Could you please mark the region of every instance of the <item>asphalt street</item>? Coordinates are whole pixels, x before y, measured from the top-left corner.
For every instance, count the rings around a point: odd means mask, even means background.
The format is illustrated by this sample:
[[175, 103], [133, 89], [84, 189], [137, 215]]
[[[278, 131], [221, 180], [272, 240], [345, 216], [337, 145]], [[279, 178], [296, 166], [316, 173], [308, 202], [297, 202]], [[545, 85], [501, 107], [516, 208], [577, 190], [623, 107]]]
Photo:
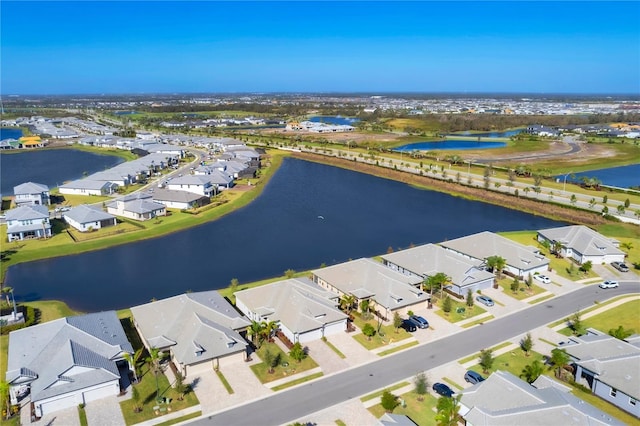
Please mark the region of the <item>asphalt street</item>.
[[388, 357], [284, 391], [214, 414], [202, 417], [190, 423], [194, 425], [275, 425], [288, 423], [320, 410], [393, 384], [411, 377], [421, 371], [430, 370], [454, 360], [467, 356], [557, 320], [568, 317], [575, 312], [619, 295], [640, 292], [640, 281], [620, 281], [620, 288], [604, 290], [595, 285], [590, 285], [568, 294], [542, 302], [524, 310], [433, 342], [415, 347]]

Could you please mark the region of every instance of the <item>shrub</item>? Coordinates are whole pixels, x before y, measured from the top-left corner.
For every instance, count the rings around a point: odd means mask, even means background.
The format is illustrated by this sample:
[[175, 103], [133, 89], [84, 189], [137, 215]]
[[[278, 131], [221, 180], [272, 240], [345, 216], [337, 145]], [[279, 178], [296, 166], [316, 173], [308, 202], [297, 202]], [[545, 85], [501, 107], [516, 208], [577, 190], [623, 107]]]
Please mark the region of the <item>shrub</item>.
[[387, 390], [385, 390], [382, 395], [381, 400], [381, 404], [384, 409], [388, 412], [392, 412], [399, 404], [398, 399], [399, 398]]

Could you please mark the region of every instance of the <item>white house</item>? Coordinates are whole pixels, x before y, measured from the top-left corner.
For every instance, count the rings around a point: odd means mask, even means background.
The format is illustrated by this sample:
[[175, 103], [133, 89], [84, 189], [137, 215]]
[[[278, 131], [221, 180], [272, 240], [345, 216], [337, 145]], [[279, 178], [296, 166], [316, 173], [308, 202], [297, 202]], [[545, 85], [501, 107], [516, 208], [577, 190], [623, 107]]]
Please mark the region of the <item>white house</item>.
[[21, 184], [14, 187], [15, 202], [17, 205], [28, 204], [50, 205], [50, 195], [48, 186], [32, 182], [28, 182]]
[[250, 319], [257, 322], [268, 321], [274, 321], [278, 323], [281, 331], [290, 341], [304, 343], [346, 331], [347, 325], [347, 316], [338, 309], [339, 301], [339, 296], [335, 293], [323, 289], [306, 278], [294, 278], [236, 292], [236, 306]]
[[212, 175], [185, 175], [187, 176], [178, 177], [168, 181], [166, 185], [167, 189], [175, 191], [185, 191], [204, 196], [210, 197], [214, 195], [216, 189], [212, 181]]
[[590, 261], [594, 264], [609, 263], [616, 261], [623, 262], [625, 257], [625, 253], [619, 249], [619, 241], [615, 239], [609, 238], [583, 225], [575, 225], [539, 230], [537, 234], [537, 240], [541, 243], [548, 243], [552, 248], [556, 243], [560, 243], [561, 247], [560, 254], [565, 257], [571, 258], [580, 264]]
[[53, 236], [49, 219], [49, 212], [46, 206], [33, 204], [35, 205], [26, 204], [10, 210], [6, 211], [7, 237], [9, 242], [34, 238], [45, 238]]
[[111, 214], [105, 212], [98, 207], [86, 205], [79, 205], [66, 212], [63, 217], [68, 224], [81, 232], [87, 232], [100, 229], [111, 226], [115, 226], [117, 222], [115, 217]]
[[148, 193], [135, 193], [127, 195], [107, 204], [107, 212], [117, 216], [121, 216], [141, 221], [153, 219], [158, 216], [166, 216], [166, 205], [156, 202], [152, 199], [152, 195]]
[[97, 196], [113, 194], [117, 190], [118, 186], [117, 184], [109, 181], [97, 181], [86, 179], [81, 179], [79, 180], [72, 181], [59, 186], [59, 190], [60, 194], [77, 195], [95, 195]]
[[116, 397], [120, 392], [120, 367], [127, 376], [130, 367], [124, 356], [133, 351], [115, 311], [108, 311], [79, 316], [63, 318], [10, 332], [6, 380], [10, 386], [10, 397], [13, 404], [18, 402], [17, 396], [23, 389], [28, 389], [36, 417], [84, 404], [107, 397]]
[[157, 189], [153, 195], [153, 200], [163, 204], [168, 208], [183, 210], [202, 206], [210, 203], [209, 197], [194, 193], [185, 191], [178, 191], [162, 189]]

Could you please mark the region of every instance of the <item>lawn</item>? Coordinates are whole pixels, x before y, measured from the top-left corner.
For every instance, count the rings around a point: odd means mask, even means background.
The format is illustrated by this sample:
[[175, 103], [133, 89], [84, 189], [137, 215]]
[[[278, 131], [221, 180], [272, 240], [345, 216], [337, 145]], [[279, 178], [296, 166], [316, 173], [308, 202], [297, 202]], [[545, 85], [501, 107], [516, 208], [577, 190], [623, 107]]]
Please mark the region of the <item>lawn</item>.
[[474, 306], [470, 308], [467, 306], [465, 301], [459, 301], [452, 298], [452, 308], [450, 313], [445, 313], [442, 309], [442, 300], [437, 301], [438, 305], [441, 309], [435, 311], [436, 314], [445, 319], [453, 323], [477, 316], [486, 312], [486, 310], [480, 307], [474, 299]]
[[[609, 309], [606, 311], [583, 320], [585, 328], [594, 328], [608, 334], [609, 330], [616, 328], [621, 325], [628, 330], [633, 330], [637, 333], [640, 332], [640, 317], [637, 312], [640, 312], [640, 300], [633, 300]], [[568, 328], [564, 328], [558, 332], [568, 336], [573, 332]]]
[[[539, 360], [544, 363], [544, 359], [543, 355], [532, 350], [529, 357], [525, 356], [523, 351], [520, 347], [511, 351], [495, 357], [493, 365], [489, 371], [492, 373], [498, 370], [508, 371], [517, 377], [519, 377], [524, 367], [530, 364], [535, 360]], [[468, 369], [473, 370], [481, 374], [485, 377], [487, 376], [483, 371], [482, 367], [478, 363]]]
[[515, 293], [511, 290], [511, 286], [513, 282], [513, 278], [509, 277], [505, 277], [498, 281], [499, 286], [503, 288], [505, 294], [510, 296], [518, 300], [520, 300], [545, 292], [547, 289], [540, 287], [534, 283], [533, 283], [529, 289], [524, 281], [520, 280], [519, 290]]
[[[265, 342], [256, 353], [263, 362], [250, 366], [254, 373], [262, 383], [267, 383], [276, 380], [318, 367], [318, 365], [309, 355], [300, 362], [295, 361], [282, 351], [276, 343]], [[267, 350], [272, 354], [280, 356], [280, 360], [273, 373], [268, 372], [269, 368], [264, 361], [264, 356]]]
[[[411, 418], [411, 420], [420, 426], [429, 426], [437, 424], [435, 419], [436, 413], [435, 408], [437, 404], [437, 397], [430, 394], [424, 395], [424, 401], [418, 401], [418, 395], [413, 391], [400, 395], [399, 401], [404, 400], [405, 404], [405, 408], [401, 404], [396, 407], [393, 412], [395, 414], [405, 415]], [[385, 411], [381, 404], [377, 404], [367, 409], [378, 419], [385, 414]]]
[[[156, 402], [156, 377], [151, 373], [147, 367], [139, 383], [135, 385], [140, 395], [140, 404], [142, 411], [138, 413], [134, 413], [134, 401], [130, 399], [121, 402], [120, 405], [126, 424], [130, 425], [158, 417], [160, 414], [156, 414], [154, 407], [158, 406], [164, 409], [163, 411], [157, 410], [161, 414], [165, 414], [183, 409], [198, 404], [199, 402], [194, 392], [188, 392], [182, 401], [178, 401], [179, 394], [171, 387], [167, 378], [164, 374], [158, 375], [158, 381], [159, 397], [164, 398], [170, 398], [171, 402], [167, 404]], [[129, 392], [132, 391], [130, 387]]]
[[395, 329], [392, 324], [382, 325], [379, 333], [377, 332], [378, 328], [378, 323], [376, 317], [373, 317], [367, 320], [362, 319], [361, 314], [353, 312], [355, 326], [356, 325], [360, 330], [368, 323], [372, 325], [376, 330], [376, 334], [370, 339], [368, 337], [361, 333], [354, 335], [353, 338], [369, 350], [375, 349], [389, 344], [395, 342], [410, 338], [411, 334], [402, 328]]

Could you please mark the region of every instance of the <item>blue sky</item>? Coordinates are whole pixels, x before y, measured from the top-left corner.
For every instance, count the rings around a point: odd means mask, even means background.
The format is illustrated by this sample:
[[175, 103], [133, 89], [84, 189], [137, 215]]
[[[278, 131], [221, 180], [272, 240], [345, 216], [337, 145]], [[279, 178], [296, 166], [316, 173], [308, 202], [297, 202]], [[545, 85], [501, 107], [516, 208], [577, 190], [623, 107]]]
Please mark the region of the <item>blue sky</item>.
[[640, 93], [640, 2], [459, 2], [265, 2], [130, 2], [126, 1], [106, 2], [16, 2], [0, 1], [1, 23], [0, 94], [145, 93], [204, 92], [470, 92], [583, 93]]

